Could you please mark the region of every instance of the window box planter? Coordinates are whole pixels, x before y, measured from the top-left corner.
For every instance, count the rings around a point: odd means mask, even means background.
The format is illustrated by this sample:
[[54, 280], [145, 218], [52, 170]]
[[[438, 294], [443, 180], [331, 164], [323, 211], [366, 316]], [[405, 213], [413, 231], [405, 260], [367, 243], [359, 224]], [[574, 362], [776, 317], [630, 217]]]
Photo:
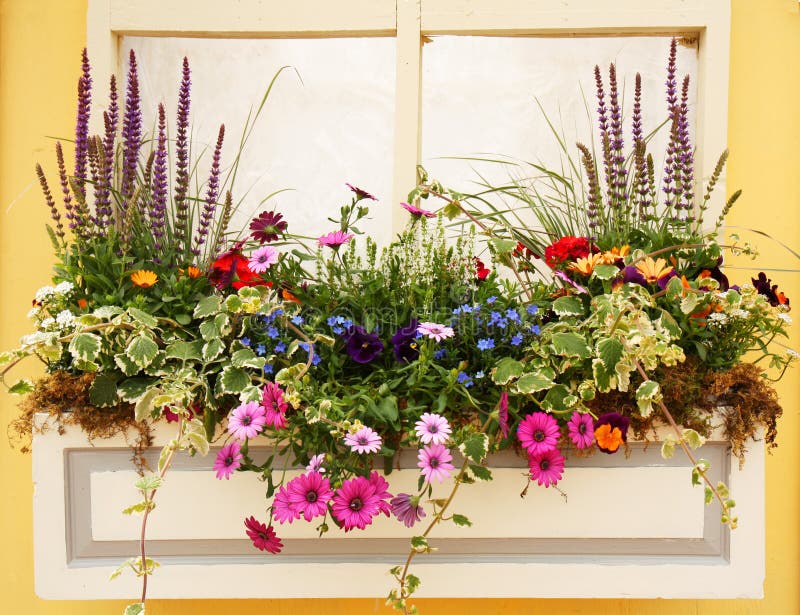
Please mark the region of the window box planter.
[[[631, 441], [629, 460], [621, 454], [571, 458], [561, 486], [564, 493], [531, 485], [525, 500], [518, 497], [524, 482], [525, 461], [510, 454], [491, 458], [495, 480], [461, 489], [452, 509], [471, 518], [473, 527], [437, 526], [430, 540], [440, 551], [415, 559], [415, 573], [423, 579], [419, 597], [762, 598], [764, 569], [764, 443], [752, 443], [743, 469], [722, 440], [713, 438], [697, 453], [711, 462], [714, 480], [726, 480], [736, 500], [740, 524], [732, 533], [720, 524], [717, 505], [704, 506], [702, 488], [690, 486], [688, 463], [678, 452], [672, 460], [662, 460], [659, 446]], [[212, 470], [213, 454], [205, 458], [179, 457], [169, 474], [148, 528], [148, 553], [162, 563], [149, 587], [153, 598], [235, 598], [384, 597], [393, 584], [386, 570], [404, 560], [412, 530], [381, 518], [364, 532], [354, 532], [346, 537], [335, 528], [324, 538], [317, 538], [310, 523], [276, 526], [286, 548], [277, 556], [255, 551], [244, 534], [243, 517], [264, 511], [263, 485], [251, 474], [235, 474], [230, 481], [217, 481]], [[107, 578], [119, 563], [137, 552], [139, 518], [123, 516], [120, 510], [137, 500], [130, 454], [123, 438], [89, 443], [81, 431], [72, 427], [60, 436], [54, 430], [35, 436], [33, 452], [35, 583], [37, 595], [46, 599], [131, 599], [140, 593], [138, 578], [126, 574], [111, 583]], [[410, 457], [389, 478], [392, 487], [415, 484], [418, 473]], [[157, 426], [155, 446], [161, 446], [171, 435], [170, 425]]]

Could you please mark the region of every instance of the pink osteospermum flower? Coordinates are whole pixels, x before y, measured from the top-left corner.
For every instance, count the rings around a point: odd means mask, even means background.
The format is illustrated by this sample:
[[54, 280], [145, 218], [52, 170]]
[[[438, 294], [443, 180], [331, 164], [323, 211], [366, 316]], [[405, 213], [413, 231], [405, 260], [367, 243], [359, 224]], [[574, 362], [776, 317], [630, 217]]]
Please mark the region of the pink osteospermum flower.
[[401, 202], [400, 205], [407, 211], [414, 216], [418, 218], [423, 217], [431, 218], [436, 217], [436, 214], [430, 211], [422, 209], [418, 207], [405, 202]]
[[286, 486], [281, 486], [273, 498], [272, 513], [275, 520], [282, 524], [286, 522], [292, 523], [295, 520], [300, 518], [300, 512], [297, 507], [292, 501], [289, 496], [289, 492]]
[[267, 551], [274, 554], [279, 553], [283, 547], [283, 544], [277, 536], [272, 526], [268, 526], [258, 521], [252, 516], [244, 521], [247, 535], [252, 541], [254, 546], [263, 551]]
[[451, 428], [448, 423], [447, 419], [438, 414], [427, 412], [421, 415], [420, 420], [415, 423], [415, 427], [416, 434], [424, 444], [434, 443], [435, 444], [443, 444], [449, 439], [451, 432]]
[[319, 472], [308, 472], [297, 477], [288, 483], [287, 487], [288, 497], [290, 502], [298, 512], [302, 514], [305, 520], [309, 521], [316, 517], [325, 515], [327, 511], [327, 504], [333, 496], [329, 479], [324, 477]]
[[529, 456], [529, 463], [531, 479], [537, 481], [540, 486], [548, 487], [556, 484], [562, 478], [565, 459], [557, 449], [552, 449], [533, 455]]
[[274, 264], [278, 262], [279, 252], [270, 246], [266, 245], [255, 250], [252, 254], [248, 262], [248, 268], [251, 272], [259, 274], [266, 271]]
[[444, 339], [449, 338], [454, 336], [454, 330], [450, 327], [441, 324], [429, 322], [422, 322], [417, 326], [417, 331], [438, 342]]
[[388, 516], [391, 514], [391, 507], [388, 501], [393, 497], [391, 493], [388, 492], [389, 483], [378, 472], [372, 471], [369, 477], [369, 482], [373, 485], [375, 492], [375, 496], [378, 500], [378, 510]]
[[345, 185], [353, 192], [354, 192], [359, 200], [364, 199], [369, 199], [375, 201], [377, 201], [376, 197], [362, 189], [353, 185], [346, 183]]
[[402, 522], [409, 528], [426, 516], [426, 515], [419, 503], [420, 497], [402, 493], [396, 496], [390, 501], [392, 512], [396, 518]]
[[368, 427], [364, 426], [354, 433], [348, 433], [344, 440], [346, 445], [350, 446], [352, 451], [360, 454], [371, 453], [375, 453], [380, 450], [382, 443], [381, 437], [375, 431]]
[[372, 522], [373, 517], [379, 513], [379, 500], [375, 495], [374, 485], [366, 478], [360, 476], [346, 481], [333, 495], [332, 514], [343, 526], [346, 531], [356, 528], [363, 529]]
[[325, 454], [318, 454], [313, 456], [310, 460], [309, 464], [305, 468], [307, 471], [324, 473], [326, 470], [322, 465], [325, 461]]
[[265, 412], [266, 425], [275, 429], [283, 429], [288, 425], [285, 416], [288, 406], [284, 399], [282, 390], [279, 385], [272, 382], [267, 382], [262, 390], [262, 399], [261, 404]]
[[241, 466], [241, 461], [244, 457], [241, 453], [241, 446], [239, 442], [235, 440], [224, 446], [219, 451], [215, 460], [213, 468], [216, 472], [216, 478], [221, 480], [222, 478], [229, 479], [233, 472]]
[[354, 236], [353, 234], [338, 230], [322, 236], [317, 239], [318, 245], [330, 247], [334, 249], [338, 249], [342, 245], [350, 241]]
[[450, 472], [455, 468], [450, 462], [452, 461], [452, 456], [449, 450], [441, 444], [431, 444], [419, 450], [418, 457], [419, 460], [417, 465], [420, 469], [427, 482], [431, 483], [434, 479], [441, 483], [450, 476]]
[[575, 411], [567, 424], [569, 436], [572, 441], [578, 449], [583, 449], [591, 447], [594, 443], [595, 439], [594, 432], [594, 422], [591, 416], [587, 413], [583, 413]]
[[244, 440], [256, 437], [262, 430], [266, 422], [265, 412], [261, 405], [257, 402], [246, 402], [234, 409], [228, 419], [228, 431], [238, 440]]
[[535, 412], [526, 416], [520, 423], [518, 428], [517, 435], [522, 445], [527, 451], [529, 455], [535, 455], [550, 450], [555, 449], [560, 435], [560, 431], [556, 419], [550, 415], [544, 412]]

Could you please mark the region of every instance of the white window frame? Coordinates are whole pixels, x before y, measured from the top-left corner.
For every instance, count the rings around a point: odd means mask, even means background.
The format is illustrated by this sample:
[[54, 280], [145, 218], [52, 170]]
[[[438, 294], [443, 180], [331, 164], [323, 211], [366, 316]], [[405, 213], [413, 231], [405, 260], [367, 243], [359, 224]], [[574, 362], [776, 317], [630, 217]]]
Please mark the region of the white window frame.
[[[727, 139], [730, 19], [730, 0], [574, 0], [566, 5], [562, 0], [298, 0], [287, 2], [272, 0], [240, 0], [231, 5], [210, 0], [89, 0], [87, 20], [87, 44], [92, 56], [96, 86], [101, 95], [111, 73], [122, 74], [121, 39], [125, 36], [228, 38], [316, 38], [354, 36], [387, 36], [396, 38], [395, 142], [394, 147], [392, 202], [401, 202], [416, 182], [416, 167], [420, 163], [421, 139], [422, 44], [425, 36], [440, 35], [529, 36], [564, 37], [591, 36], [673, 35], [698, 38], [697, 119], [695, 169], [698, 196], [703, 192]], [[722, 209], [725, 193], [724, 174], [710, 202], [709, 213], [715, 217]], [[392, 207], [392, 232], [398, 232], [406, 222], [405, 211]]]

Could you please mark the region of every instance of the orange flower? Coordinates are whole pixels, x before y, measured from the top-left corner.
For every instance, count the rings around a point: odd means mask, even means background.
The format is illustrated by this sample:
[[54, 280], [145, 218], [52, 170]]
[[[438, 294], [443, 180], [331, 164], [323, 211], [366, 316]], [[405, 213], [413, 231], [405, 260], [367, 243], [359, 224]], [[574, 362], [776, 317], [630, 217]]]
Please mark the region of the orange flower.
[[80, 309], [86, 309], [88, 305], [88, 301], [85, 298], [81, 298], [77, 300], [77, 304]]
[[599, 254], [590, 254], [587, 256], [582, 258], [578, 258], [575, 262], [569, 265], [569, 269], [587, 276], [592, 274], [595, 267], [599, 264], [603, 264], [603, 256]]
[[603, 252], [600, 256], [600, 262], [597, 264], [614, 264], [625, 256], [627, 256], [630, 252], [630, 246], [626, 245], [619, 247], [614, 247], [610, 250]]
[[650, 257], [646, 257], [640, 262], [636, 264], [636, 268], [642, 275], [648, 283], [654, 283], [667, 276], [673, 272], [673, 267], [666, 264], [668, 263], [662, 258], [659, 258], [655, 260]]
[[145, 270], [137, 270], [131, 274], [131, 281], [137, 286], [141, 288], [149, 288], [158, 282], [158, 276], [153, 271]]
[[199, 278], [203, 275], [201, 270], [194, 266], [189, 266], [185, 269], [179, 269], [179, 273], [188, 275], [190, 278], [195, 279]]
[[618, 427], [613, 427], [609, 424], [602, 424], [595, 431], [595, 438], [599, 446], [611, 452], [614, 452], [618, 450], [623, 441], [622, 432]]
[[288, 301], [292, 302], [301, 303], [299, 299], [288, 290], [282, 287], [281, 291], [281, 295], [284, 301]]

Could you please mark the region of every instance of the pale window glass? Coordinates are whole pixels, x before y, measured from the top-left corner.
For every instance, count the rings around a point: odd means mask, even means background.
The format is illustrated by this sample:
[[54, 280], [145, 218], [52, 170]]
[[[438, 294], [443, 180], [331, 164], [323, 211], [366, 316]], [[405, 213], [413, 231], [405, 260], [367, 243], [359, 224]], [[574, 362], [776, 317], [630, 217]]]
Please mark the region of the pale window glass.
[[[290, 66], [279, 78], [246, 148], [235, 184], [236, 197], [247, 195], [231, 226], [240, 227], [258, 211], [275, 206], [288, 220], [292, 232], [316, 237], [335, 228], [325, 219], [352, 197], [344, 182], [362, 187], [380, 199], [381, 205], [361, 228], [385, 243], [390, 236], [389, 213], [393, 167], [395, 76], [395, 40], [391, 38], [278, 39], [212, 39], [141, 37], [123, 37], [123, 58], [134, 48], [139, 62], [145, 126], [153, 126], [156, 105], [164, 101], [173, 135], [182, 56], [188, 56], [192, 72], [192, 127], [196, 144], [207, 144], [206, 169], [220, 123], [226, 123], [226, 139], [222, 162], [230, 164], [237, 149], [245, 120], [251, 108], [257, 108], [274, 74], [281, 66]], [[264, 205], [259, 204], [268, 194], [287, 188]]]

